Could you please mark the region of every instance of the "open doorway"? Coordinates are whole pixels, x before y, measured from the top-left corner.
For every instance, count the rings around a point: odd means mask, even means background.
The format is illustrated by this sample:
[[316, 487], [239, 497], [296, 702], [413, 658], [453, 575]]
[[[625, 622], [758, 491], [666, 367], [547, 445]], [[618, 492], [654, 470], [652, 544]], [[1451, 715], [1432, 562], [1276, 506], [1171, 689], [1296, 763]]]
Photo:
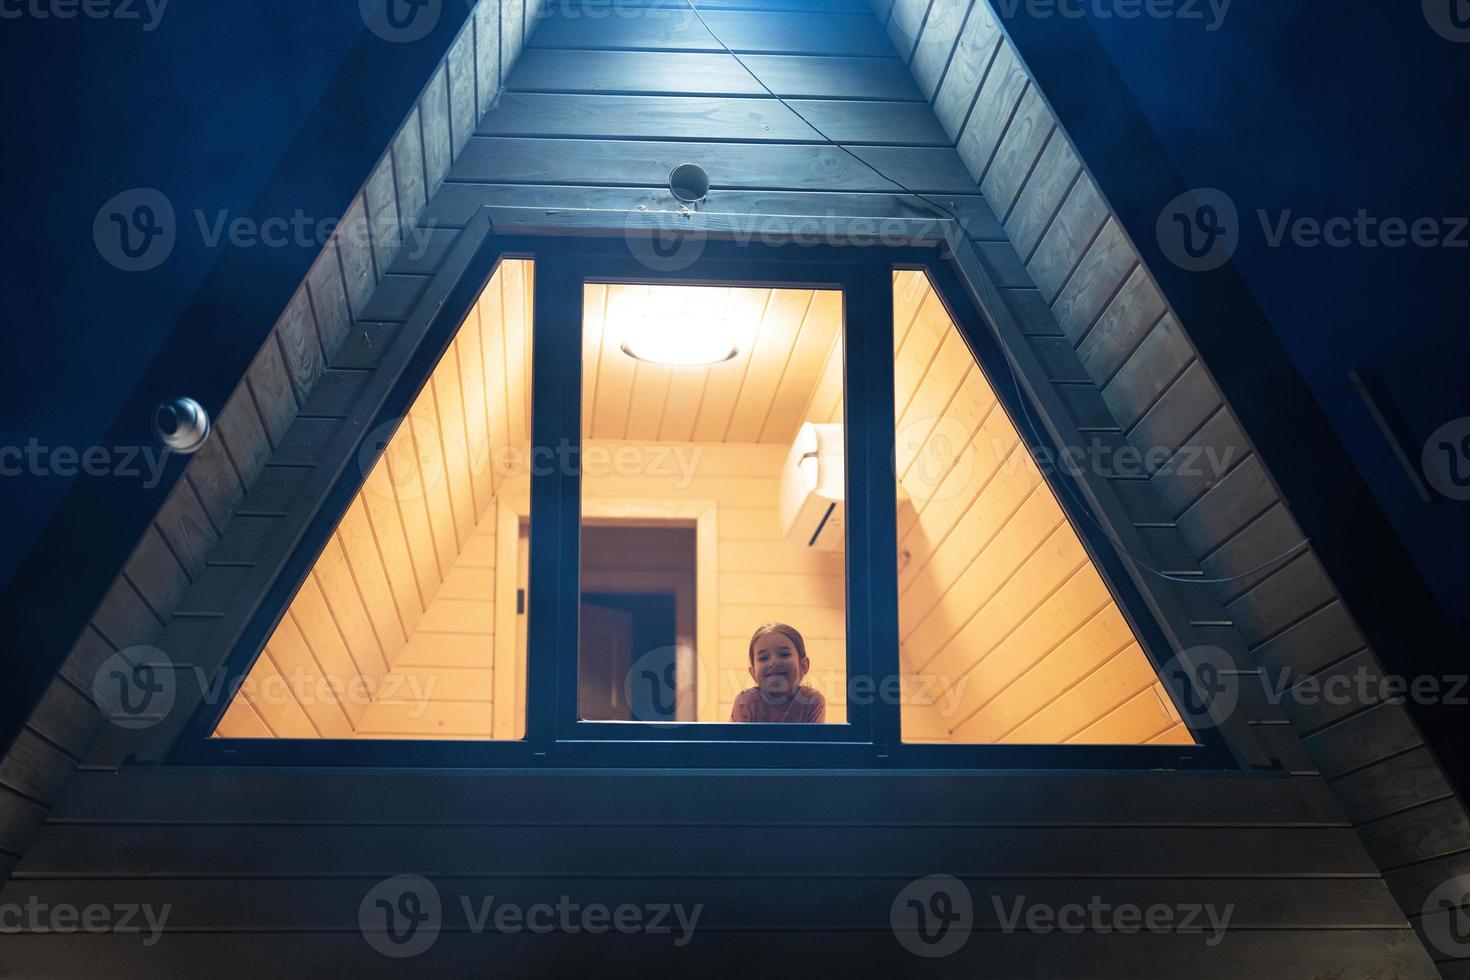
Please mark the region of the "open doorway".
[[697, 684], [692, 661], [696, 630], [697, 532], [692, 523], [645, 521], [634, 523], [593, 523], [582, 529], [582, 591], [580, 599], [579, 716], [588, 720], [623, 721], [661, 721], [692, 720]]

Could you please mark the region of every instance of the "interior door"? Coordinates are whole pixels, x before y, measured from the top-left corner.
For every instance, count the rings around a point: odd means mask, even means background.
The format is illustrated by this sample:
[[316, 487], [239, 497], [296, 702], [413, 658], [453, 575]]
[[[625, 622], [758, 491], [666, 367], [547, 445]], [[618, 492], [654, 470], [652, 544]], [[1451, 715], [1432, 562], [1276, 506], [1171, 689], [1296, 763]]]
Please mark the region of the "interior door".
[[630, 716], [624, 690], [624, 681], [632, 665], [634, 618], [630, 613], [585, 603], [581, 610], [580, 638], [579, 705], [582, 717], [589, 720], [628, 720]]

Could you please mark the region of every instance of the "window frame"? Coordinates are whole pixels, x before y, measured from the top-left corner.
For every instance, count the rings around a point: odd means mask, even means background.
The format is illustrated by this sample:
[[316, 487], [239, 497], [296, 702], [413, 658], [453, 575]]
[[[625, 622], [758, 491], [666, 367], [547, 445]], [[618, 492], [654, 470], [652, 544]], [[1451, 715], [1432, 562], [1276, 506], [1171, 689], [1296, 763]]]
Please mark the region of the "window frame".
[[[581, 446], [582, 290], [585, 282], [638, 282], [838, 289], [844, 292], [844, 393], [847, 499], [847, 677], [898, 677], [896, 482], [890, 462], [894, 452], [892, 272], [923, 270], [1012, 420], [1030, 418], [1034, 408], [1019, 414], [1021, 379], [992, 369], [1006, 357], [962, 264], [967, 243], [945, 245], [953, 221], [912, 221], [906, 244], [864, 239], [861, 233], [831, 234], [827, 244], [763, 239], [759, 244], [727, 241], [718, 221], [694, 228], [701, 236], [699, 258], [656, 272], [631, 254], [628, 242], [645, 231], [620, 211], [587, 225], [573, 218], [563, 227], [537, 209], [486, 207], [463, 235], [484, 234], [442, 301], [424, 342], [394, 383], [392, 396], [374, 421], [378, 425], [405, 411], [442, 356], [475, 299], [505, 258], [533, 260], [532, 444]], [[525, 734], [520, 740], [217, 739], [209, 737], [230, 699], [200, 705], [166, 759], [173, 764], [512, 767], [768, 767], [948, 769], [1236, 769], [1249, 755], [1225, 727], [1195, 729], [1198, 745], [903, 744], [898, 704], [849, 705], [848, 723], [815, 725], [584, 721], [576, 716], [577, 610], [580, 599], [580, 475], [552, 469], [532, 479]], [[348, 467], [322, 505], [224, 667], [227, 692], [247, 673], [363, 478]], [[1170, 649], [1156, 606], [1142, 593], [1106, 533], [1076, 512], [1079, 489], [1071, 475], [1053, 470], [1044, 475], [1157, 672]], [[1033, 451], [1054, 449], [1046, 435], [1017, 424], [1022, 439]]]
[[[533, 444], [581, 447], [584, 295], [588, 283], [664, 284], [834, 290], [843, 294], [846, 577], [846, 676], [897, 676], [896, 573], [892, 591], [892, 664], [885, 662], [882, 569], [897, 563], [893, 507], [882, 508], [882, 489], [872, 481], [852, 479], [854, 473], [869, 471], [868, 459], [890, 459], [893, 436], [871, 414], [854, 414], [848, 392], [883, 383], [882, 360], [866, 348], [887, 342], [888, 403], [891, 407], [891, 274], [862, 254], [752, 256], [750, 249], [710, 248], [678, 271], [656, 272], [627, 254], [626, 248], [587, 241], [536, 262], [536, 351], [557, 351], [533, 365], [536, 389], [563, 393], [556, 398], [533, 399]], [[528, 651], [555, 650], [556, 687], [551, 734], [557, 743], [678, 743], [686, 747], [771, 744], [872, 745], [897, 740], [897, 707], [879, 704], [848, 705], [848, 722], [808, 725], [713, 722], [594, 721], [579, 718], [576, 679], [580, 574], [581, 474], [561, 471], [532, 477], [532, 566], [529, 610], [552, 608], [552, 615], [530, 615]], [[543, 577], [538, 578], [536, 535], [542, 529], [558, 543], [539, 549]], [[769, 753], [755, 753], [750, 765], [780, 761]], [[888, 531], [870, 525], [877, 514], [887, 515]], [[886, 296], [888, 316], [870, 313]], [[890, 542], [891, 561], [884, 558], [880, 540]], [[544, 584], [552, 575], [558, 578], [554, 590]]]

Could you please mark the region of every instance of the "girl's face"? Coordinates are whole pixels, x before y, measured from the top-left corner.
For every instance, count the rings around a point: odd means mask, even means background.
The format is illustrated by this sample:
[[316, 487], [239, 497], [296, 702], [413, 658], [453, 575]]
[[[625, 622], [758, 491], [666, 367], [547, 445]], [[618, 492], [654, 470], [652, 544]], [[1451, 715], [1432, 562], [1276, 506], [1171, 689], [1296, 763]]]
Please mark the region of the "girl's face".
[[755, 644], [750, 672], [762, 693], [779, 697], [793, 695], [809, 670], [809, 660], [799, 656], [791, 638], [779, 631], [762, 635]]

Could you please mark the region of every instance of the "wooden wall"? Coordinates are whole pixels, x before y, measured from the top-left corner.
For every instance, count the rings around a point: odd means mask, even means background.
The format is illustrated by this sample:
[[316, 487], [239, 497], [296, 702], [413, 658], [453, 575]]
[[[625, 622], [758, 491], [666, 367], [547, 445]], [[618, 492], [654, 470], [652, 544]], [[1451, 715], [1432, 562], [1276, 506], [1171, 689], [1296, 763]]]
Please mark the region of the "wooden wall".
[[903, 271], [895, 276], [895, 363], [898, 477], [905, 494], [899, 513], [901, 654], [907, 670], [918, 676], [938, 679], [946, 695], [941, 713], [948, 741], [992, 743], [1194, 743], [1192, 738], [1054, 493], [925, 275]]
[[[496, 511], [493, 507], [467, 537], [426, 608], [418, 609], [415, 625], [387, 663], [371, 669], [359, 666], [344, 638], [310, 639], [316, 629], [336, 629], [333, 619], [309, 620], [311, 606], [327, 602], [317, 594], [315, 571], [219, 723], [215, 736], [229, 738], [491, 738], [493, 733], [496, 605]], [[346, 679], [342, 685], [328, 686], [318, 664], [326, 657], [317, 650], [334, 651], [343, 661], [330, 676]], [[377, 606], [391, 618], [392, 604]], [[372, 647], [364, 638], [360, 650]]]
[[[1278, 684], [1285, 670], [1288, 686], [1353, 676], [1382, 677], [1383, 669], [1309, 546], [1272, 562], [1304, 539], [1301, 529], [1197, 353], [1106, 200], [1028, 73], [1021, 54], [1001, 29], [991, 0], [879, 0], [873, 5], [976, 182], [1002, 222], [1013, 253], [995, 266], [1011, 270], [1002, 285], [1020, 319], [1054, 318], [1066, 343], [1046, 348], [1054, 384], [1069, 399], [1145, 454], [1159, 452], [1145, 481], [1162, 505], [1142, 523], [1173, 526], [1205, 577], [1229, 581], [1200, 587], [1225, 608], [1227, 624], [1245, 640], [1255, 664], [1247, 685]], [[1401, 705], [1354, 698], [1334, 705], [1288, 696], [1280, 704], [1315, 765], [1332, 786], [1417, 927], [1430, 888], [1470, 870], [1470, 821]], [[1222, 464], [1184, 472], [1183, 462], [1209, 454]], [[1265, 705], [1264, 692], [1246, 690], [1252, 703]]]
[[[522, 901], [570, 893], [592, 901], [707, 901], [706, 934], [681, 953], [635, 939], [618, 949], [696, 968], [734, 956], [775, 969], [814, 955], [855, 975], [916, 969], [887, 928], [891, 903], [907, 880], [942, 869], [966, 879], [982, 910], [991, 894], [1117, 895], [1116, 900], [1239, 903], [1235, 929], [1218, 949], [1204, 949], [1197, 936], [972, 934], [953, 971], [1138, 976], [1431, 976], [1429, 965], [1354, 834], [1314, 777], [1259, 774], [761, 775], [549, 774], [226, 769], [150, 766], [171, 745], [187, 712], [141, 734], [110, 730], [87, 750], [95, 709], [68, 714], [109, 645], [166, 635], [165, 647], [209, 668], [222, 655], [219, 638], [244, 622], [238, 602], [209, 616], [153, 616], [142, 597], [162, 584], [181, 593], [202, 587], [153, 574], [167, 562], [140, 557], [98, 614], [71, 665], [83, 685], [65, 681], [32, 725], [39, 755], [59, 744], [90, 761], [47, 821], [46, 809], [64, 793], [56, 768], [9, 769], [7, 784], [42, 774], [6, 800], [3, 848], [26, 855], [0, 901], [171, 901], [175, 912], [163, 941], [145, 948], [137, 936], [28, 933], [5, 937], [0, 964], [15, 975], [86, 976], [103, 961], [114, 975], [299, 973], [305, 963], [372, 975], [404, 968], [370, 950], [356, 930], [364, 889], [386, 875], [414, 869], [439, 880], [452, 908], [456, 891], [499, 893], [510, 878], [528, 883]], [[507, 22], [481, 18], [435, 79], [418, 113], [426, 220], [436, 221], [427, 255], [397, 257], [395, 268], [337, 246], [313, 281], [340, 305], [317, 302], [317, 286], [283, 323], [328, 323], [327, 365], [376, 368], [383, 341], [413, 315], [415, 278], [433, 274], [473, 209], [486, 202], [670, 208], [663, 180], [672, 163], [695, 158], [715, 177], [710, 209], [787, 215], [923, 213], [870, 173], [817, 141], [757, 94], [696, 29], [541, 24], [505, 98], [470, 139], [464, 126], [495, 91], [483, 26]], [[813, 13], [806, 0], [780, 0], [779, 11], [721, 10], [735, 46], [766, 63], [779, 86], [914, 188], [944, 194], [967, 218], [983, 262], [1007, 285], [1018, 275], [1009, 240], [944, 131], [869, 14]], [[329, 440], [333, 423], [294, 417], [320, 376], [320, 338], [299, 363], [268, 347], [209, 453], [255, 447], [253, 467], [200, 465], [174, 509], [229, 539], [236, 513], [282, 517]], [[573, 969], [606, 964], [610, 947], [579, 936], [550, 954], [539, 936], [485, 940], [451, 931], [415, 967], [440, 973], [482, 969], [488, 957], [513, 969], [545, 968], [551, 954]], [[774, 821], [797, 846], [778, 904], [762, 865]], [[1375, 752], [1387, 742], [1370, 724], [1353, 744]], [[703, 86], [713, 94], [658, 100], [656, 92]], [[793, 906], [807, 911], [809, 932], [787, 931]], [[1345, 752], [1335, 762], [1343, 774], [1373, 762]], [[271, 435], [241, 442], [240, 417]], [[279, 561], [280, 536], [266, 537], [262, 561]], [[215, 545], [192, 538], [197, 570]], [[412, 166], [397, 196], [416, 203]], [[533, 76], [538, 57], [563, 69]], [[752, 947], [751, 928], [773, 938]]]

